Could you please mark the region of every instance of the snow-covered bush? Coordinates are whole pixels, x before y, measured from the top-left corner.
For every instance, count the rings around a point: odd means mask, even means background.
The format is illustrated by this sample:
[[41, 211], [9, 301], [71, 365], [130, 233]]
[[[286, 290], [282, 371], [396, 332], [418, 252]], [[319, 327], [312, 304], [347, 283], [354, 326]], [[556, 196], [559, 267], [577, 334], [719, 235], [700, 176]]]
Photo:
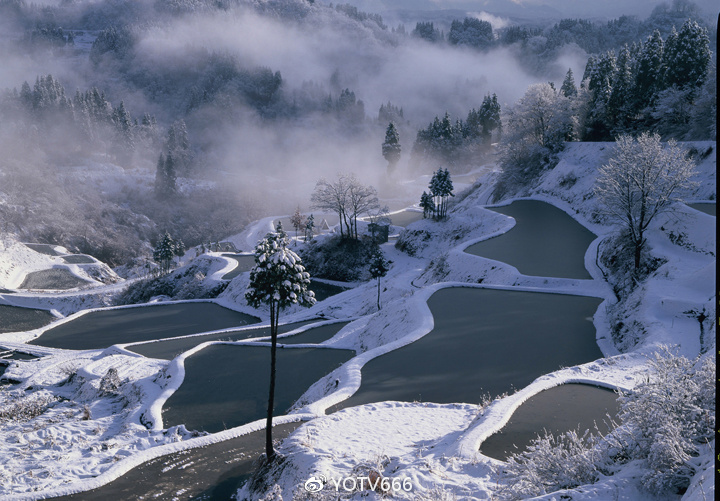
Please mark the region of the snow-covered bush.
[[44, 390], [27, 395], [24, 390], [17, 390], [15, 391], [4, 391], [0, 393], [0, 421], [27, 421], [35, 418], [41, 415], [59, 399], [49, 392]]
[[363, 239], [357, 240], [334, 236], [326, 239], [313, 241], [299, 250], [304, 266], [313, 277], [342, 281], [366, 280], [370, 278], [368, 270], [370, 262], [377, 245], [372, 239]]
[[572, 488], [597, 481], [602, 462], [600, 451], [593, 446], [598, 442], [598, 437], [586, 431], [584, 435], [572, 430], [556, 437], [546, 430], [544, 436], [539, 437], [525, 450], [510, 457], [501, 470], [501, 475], [507, 481], [499, 491], [499, 495], [506, 499], [525, 499], [562, 489]]
[[701, 446], [713, 440], [715, 425], [715, 359], [707, 356], [701, 359], [690, 360], [662, 347], [649, 362], [649, 375], [635, 387], [634, 392], [621, 395], [620, 425], [603, 438], [586, 432], [583, 436], [573, 431], [557, 437], [548, 433], [534, 440], [525, 451], [513, 455], [499, 470], [503, 482], [497, 494], [509, 499], [521, 499], [595, 482], [600, 474], [609, 475], [613, 473], [613, 464], [635, 461], [644, 469], [641, 479], [643, 486], [652, 493], [682, 493], [687, 489], [697, 468], [692, 459], [699, 455]]

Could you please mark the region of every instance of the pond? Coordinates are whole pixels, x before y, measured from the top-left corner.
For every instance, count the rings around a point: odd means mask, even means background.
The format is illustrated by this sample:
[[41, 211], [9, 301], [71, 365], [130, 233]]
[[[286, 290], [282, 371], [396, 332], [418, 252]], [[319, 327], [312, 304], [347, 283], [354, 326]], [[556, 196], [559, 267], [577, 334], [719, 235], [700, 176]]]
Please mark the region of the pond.
[[71, 273], [68, 269], [62, 268], [53, 268], [51, 269], [43, 270], [32, 272], [27, 274], [23, 282], [18, 288], [23, 289], [58, 290], [64, 290], [71, 289], [83, 286], [91, 285], [91, 282], [82, 279]]
[[602, 354], [596, 343], [596, 332], [591, 319], [602, 300], [595, 298], [554, 294], [459, 287], [443, 289], [433, 294], [427, 303], [434, 317], [435, 329], [417, 341], [371, 360], [362, 369], [362, 382], [359, 391], [346, 401], [339, 404], [339, 408], [387, 400], [435, 402], [440, 403], [478, 403], [484, 394], [497, 395], [525, 387], [536, 378], [565, 366], [572, 366], [601, 358]]
[[311, 280], [310, 289], [315, 293], [315, 297], [317, 301], [322, 301], [330, 297], [350, 289], [350, 287], [343, 287], [318, 281], [316, 280]]
[[86, 255], [78, 254], [76, 255], [70, 255], [62, 256], [63, 261], [69, 264], [92, 264], [96, 262], [92, 257]]
[[[212, 345], [185, 359], [186, 375], [180, 388], [168, 399], [163, 408], [163, 426], [167, 428], [174, 425], [184, 424], [188, 430], [206, 431], [213, 433], [245, 424], [266, 417], [269, 381], [270, 347], [253, 346]], [[277, 353], [277, 374], [275, 396], [275, 415], [283, 415], [290, 407], [311, 385], [349, 359], [354, 355], [353, 351], [317, 348], [278, 348]]]
[[391, 214], [389, 216], [392, 225], [397, 226], [405, 227], [412, 223], [423, 219], [423, 212], [413, 211], [408, 210], [404, 210], [399, 212]]
[[[155, 342], [127, 347], [132, 351], [148, 357], [169, 360], [186, 351], [202, 343], [209, 341], [238, 341], [253, 338], [270, 336], [270, 326], [248, 329], [240, 331], [235, 331], [178, 339]], [[322, 326], [288, 338], [280, 338], [279, 342], [285, 344], [310, 343], [318, 343], [330, 338], [347, 323], [341, 323]], [[282, 334], [307, 325], [317, 322], [317, 320], [292, 323], [279, 326], [278, 333]]]
[[[610, 429], [607, 422], [607, 414], [615, 420], [620, 409], [616, 393], [609, 389], [583, 384], [565, 384], [543, 391], [524, 402], [512, 415], [508, 424], [481, 444], [480, 453], [504, 461], [512, 454], [523, 451], [535, 438], [546, 430], [556, 436], [572, 430], [579, 430], [580, 435], [589, 429], [593, 433], [606, 434]], [[597, 423], [598, 431], [594, 430]]]
[[515, 218], [516, 225], [506, 233], [470, 246], [465, 250], [469, 253], [513, 265], [523, 275], [584, 279], [591, 278], [584, 265], [584, 254], [596, 236], [564, 212], [548, 203], [530, 200], [518, 200], [508, 206], [489, 209]]
[[248, 255], [246, 254], [223, 254], [223, 256], [234, 259], [239, 264], [233, 270], [225, 274], [222, 278], [224, 280], [230, 280], [236, 277], [242, 273], [247, 272], [251, 270], [255, 264], [255, 258], [253, 254]]
[[63, 255], [55, 249], [56, 245], [33, 243], [24, 243], [25, 246], [39, 253], [40, 253], [52, 256], [58, 256]]
[[[265, 430], [260, 430], [255, 432], [208, 446], [177, 452], [153, 459], [133, 469], [113, 482], [91, 491], [55, 498], [57, 500], [67, 500], [98, 501], [130, 499], [184, 499], [229, 500], [254, 471], [254, 462], [265, 450]], [[300, 422], [273, 426], [273, 439], [284, 439], [303, 423]]]
[[0, 333], [28, 331], [44, 326], [52, 322], [54, 318], [52, 314], [45, 310], [35, 309], [4, 305], [0, 305]]
[[48, 347], [81, 350], [105, 348], [118, 343], [127, 343], [179, 336], [251, 324], [259, 322], [258, 318], [231, 310], [210, 302], [198, 302], [196, 303], [161, 304], [127, 308], [110, 309], [91, 312], [71, 321], [50, 329], [29, 343]]
[[693, 203], [687, 205], [694, 209], [715, 217], [716, 217], [716, 203]]

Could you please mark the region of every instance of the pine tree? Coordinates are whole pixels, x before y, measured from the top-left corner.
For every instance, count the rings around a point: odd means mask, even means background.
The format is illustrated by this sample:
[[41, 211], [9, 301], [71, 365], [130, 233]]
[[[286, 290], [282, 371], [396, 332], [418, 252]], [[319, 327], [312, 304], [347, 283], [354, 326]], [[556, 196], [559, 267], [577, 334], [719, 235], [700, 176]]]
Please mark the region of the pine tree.
[[479, 112], [479, 118], [481, 129], [481, 135], [488, 143], [491, 139], [493, 131], [497, 131], [500, 132], [502, 128], [500, 114], [501, 110], [495, 94], [491, 96], [488, 94], [484, 99]]
[[385, 140], [382, 146], [382, 152], [383, 156], [388, 162], [388, 174], [392, 173], [401, 156], [401, 148], [399, 134], [393, 122], [390, 122], [387, 128], [385, 136]]
[[423, 191], [420, 201], [420, 206], [423, 210], [423, 219], [434, 213], [435, 209], [435, 205], [432, 196], [425, 191]]
[[571, 98], [577, 96], [577, 89], [574, 78], [573, 73], [571, 67], [566, 74], [565, 78], [561, 87], [560, 92], [566, 97]]
[[700, 26], [695, 21], [687, 20], [678, 33], [673, 32], [668, 38], [663, 59], [665, 73], [663, 82], [666, 88], [674, 85], [680, 89], [686, 89], [694, 91], [702, 86], [707, 76], [711, 60], [711, 54], [707, 29]]
[[377, 279], [377, 302], [378, 312], [381, 308], [380, 298], [381, 288], [381, 277], [386, 276], [389, 269], [390, 261], [386, 260], [380, 247], [376, 247], [371, 255], [369, 271], [372, 278]]
[[175, 243], [171, 236], [167, 231], [160, 239], [153, 252], [153, 259], [161, 265], [161, 273], [165, 273], [169, 272], [173, 257], [175, 254]]
[[291, 217], [290, 221], [294, 228], [296, 233], [295, 241], [295, 245], [297, 245], [297, 234], [300, 228], [304, 226], [305, 219], [300, 211], [300, 207], [298, 205], [295, 212]]
[[637, 109], [641, 109], [648, 105], [653, 103], [656, 95], [661, 90], [661, 86], [663, 79], [663, 72], [664, 42], [659, 31], [655, 30], [642, 45], [638, 56], [635, 87], [636, 89]]
[[161, 152], [156, 168], [156, 173], [154, 189], [156, 198], [166, 200], [172, 197], [177, 193], [176, 178], [173, 157], [169, 154], [165, 158]]
[[625, 45], [618, 56], [617, 63], [617, 69], [611, 87], [611, 94], [608, 100], [607, 108], [608, 112], [608, 117], [613, 120], [613, 130], [617, 132], [624, 132], [628, 125], [633, 113], [633, 109], [635, 85], [632, 67], [633, 62], [629, 47]]
[[308, 288], [310, 284], [310, 276], [305, 270], [299, 256], [289, 249], [289, 240], [280, 223], [276, 232], [268, 233], [255, 247], [255, 265], [250, 274], [250, 281], [245, 297], [249, 305], [256, 308], [262, 304], [269, 305], [270, 311], [271, 350], [270, 380], [266, 426], [266, 452], [268, 464], [276, 458], [272, 442], [272, 419], [274, 407], [274, 399], [276, 372], [276, 356], [279, 313], [285, 308], [294, 304], [309, 307], [316, 303], [314, 293]]
[[305, 242], [313, 240], [314, 236], [314, 218], [313, 214], [310, 214], [307, 219], [305, 225]]

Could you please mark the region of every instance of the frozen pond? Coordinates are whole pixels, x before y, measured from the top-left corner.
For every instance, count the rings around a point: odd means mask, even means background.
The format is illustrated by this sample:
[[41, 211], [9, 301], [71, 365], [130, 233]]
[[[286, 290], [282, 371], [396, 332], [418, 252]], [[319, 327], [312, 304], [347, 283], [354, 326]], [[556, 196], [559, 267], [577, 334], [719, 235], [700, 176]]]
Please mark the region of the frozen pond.
[[404, 210], [397, 213], [392, 214], [391, 213], [389, 217], [392, 225], [397, 226], [405, 227], [412, 223], [423, 219], [423, 212], [413, 211], [408, 210]]
[[24, 243], [25, 246], [37, 252], [48, 255], [53, 256], [59, 256], [62, 254], [55, 250], [55, 245], [46, 244], [30, 243]]
[[591, 278], [584, 265], [584, 256], [595, 235], [561, 210], [545, 202], [529, 200], [521, 200], [504, 207], [492, 208], [491, 210], [513, 217], [517, 224], [506, 233], [470, 246], [466, 249], [468, 253], [507, 263], [513, 266], [525, 275], [585, 279]]
[[224, 257], [228, 257], [234, 259], [239, 264], [236, 268], [229, 272], [225, 274], [222, 278], [224, 280], [230, 280], [236, 277], [242, 273], [247, 272], [251, 270], [255, 264], [255, 258], [253, 254], [248, 255], [246, 254], [223, 254]]
[[317, 301], [322, 301], [330, 297], [345, 291], [349, 289], [349, 287], [343, 287], [314, 280], [311, 279], [311, 283], [309, 288], [315, 293], [315, 297]]
[[[184, 424], [188, 430], [198, 430], [214, 433], [266, 417], [269, 381], [270, 347], [253, 346], [213, 345], [185, 359], [185, 378], [179, 389], [168, 399], [163, 409], [163, 424], [165, 428], [175, 425]], [[346, 350], [299, 348], [278, 348], [277, 353], [277, 374], [275, 396], [275, 415], [283, 415], [295, 401], [315, 382], [352, 357], [354, 352]]]
[[[270, 336], [270, 326], [266, 327], [256, 328], [233, 332], [227, 332], [202, 336], [195, 336], [187, 338], [162, 341], [128, 347], [132, 351], [148, 357], [169, 360], [182, 353], [204, 342], [211, 341], [238, 341], [253, 338]], [[313, 344], [322, 342], [334, 336], [347, 322], [337, 323], [314, 328], [297, 335], [279, 339], [278, 342], [282, 344]], [[279, 326], [278, 333], [283, 334], [303, 326], [318, 322], [314, 321], [298, 322]]]
[[54, 318], [48, 311], [44, 310], [3, 305], [0, 305], [0, 333], [15, 332], [32, 330], [46, 325], [52, 322]]
[[694, 209], [715, 217], [716, 217], [716, 203], [693, 203], [688, 206]]
[[434, 293], [428, 302], [435, 324], [434, 330], [415, 342], [369, 361], [362, 369], [362, 382], [358, 392], [338, 406], [343, 407], [388, 400], [434, 402], [439, 403], [478, 403], [483, 394], [497, 395], [524, 387], [538, 377], [561, 368], [595, 360], [603, 356], [595, 341], [596, 331], [591, 320], [601, 300], [596, 298], [554, 294], [468, 288], [447, 288]]
[[543, 435], [544, 429], [556, 436], [571, 430], [579, 430], [580, 435], [587, 429], [596, 434], [595, 423], [602, 435], [610, 431], [607, 422], [607, 415], [615, 419], [620, 409], [616, 394], [608, 389], [582, 384], [565, 384], [543, 391], [524, 402], [512, 415], [507, 425], [497, 433], [491, 436], [481, 444], [480, 453], [504, 461], [513, 453], [522, 451], [539, 435]]
[[69, 264], [92, 264], [96, 262], [92, 257], [85, 255], [79, 254], [75, 254], [77, 255], [72, 255], [62, 256], [63, 261]]
[[74, 320], [50, 329], [30, 343], [48, 347], [81, 350], [105, 348], [115, 344], [143, 341], [179, 336], [245, 325], [259, 322], [258, 318], [231, 310], [209, 302], [163, 304], [137, 307], [102, 310], [86, 314]]
[[[98, 501], [132, 499], [182, 499], [229, 500], [243, 482], [248, 479], [254, 470], [253, 463], [265, 450], [265, 430], [260, 430], [240, 437], [204, 447], [174, 453], [151, 460], [137, 467], [111, 483], [94, 490], [54, 499], [67, 500]], [[284, 439], [303, 423], [298, 422], [274, 426], [273, 431], [273, 439]]]
[[18, 288], [23, 289], [58, 290], [63, 290], [72, 289], [78, 287], [90, 285], [91, 283], [76, 276], [67, 269], [63, 268], [53, 268], [50, 269], [32, 272], [27, 274], [23, 282]]

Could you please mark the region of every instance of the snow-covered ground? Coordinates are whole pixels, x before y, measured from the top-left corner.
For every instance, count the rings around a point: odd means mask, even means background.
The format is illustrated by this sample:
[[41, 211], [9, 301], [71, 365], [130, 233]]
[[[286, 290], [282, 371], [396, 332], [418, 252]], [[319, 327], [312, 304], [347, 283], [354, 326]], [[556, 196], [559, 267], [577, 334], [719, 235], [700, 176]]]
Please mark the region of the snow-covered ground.
[[[598, 143], [570, 143], [556, 168], [545, 173], [536, 186], [522, 196], [552, 202], [598, 236], [584, 255], [591, 280], [523, 276], [512, 266], [464, 253], [470, 244], [510, 230], [512, 219], [487, 209], [495, 173], [488, 167], [468, 193], [453, 208], [447, 222], [420, 221], [412, 224], [403, 239], [414, 246], [413, 257], [388, 243], [382, 247], [393, 268], [383, 280], [382, 311], [377, 311], [375, 281], [361, 284], [308, 308], [283, 311], [282, 323], [312, 318], [355, 319], [323, 345], [355, 350], [358, 355], [308, 389], [289, 416], [277, 420], [311, 420], [283, 442], [280, 451], [287, 458], [283, 468], [274, 475], [271, 491], [287, 500], [307, 496], [305, 481], [321, 475], [327, 480], [370, 475], [371, 469], [391, 479], [410, 479], [412, 490], [395, 489], [393, 496], [402, 499], [491, 499], [499, 481], [492, 467], [500, 463], [477, 452], [480, 444], [508, 421], [514, 409], [540, 391], [567, 382], [583, 382], [629, 391], [647, 371], [647, 356], [661, 345], [672, 345], [689, 358], [715, 349], [715, 218], [681, 205], [656, 220], [647, 236], [653, 255], [667, 260], [623, 305], [626, 323], [637, 322], [647, 334], [637, 338], [637, 344], [621, 353], [613, 341], [610, 317], [618, 303], [597, 262], [598, 244], [615, 230], [598, 222], [592, 188], [597, 167], [608, 159], [613, 145]], [[43, 413], [25, 420], [3, 420], [0, 429], [0, 494], [9, 499], [33, 499], [89, 489], [108, 482], [151, 457], [248, 433], [263, 426], [258, 422], [209, 436], [194, 436], [182, 426], [164, 429], [159, 408], [184, 377], [183, 356], [171, 362], [144, 358], [119, 347], [80, 352], [23, 345], [46, 328], [1, 336], [0, 346], [47, 356], [34, 361], [13, 361], [3, 377], [20, 383], [0, 393], [0, 412], [24, 401]], [[426, 302], [435, 290], [453, 285], [586, 295], [604, 299], [594, 318], [598, 344], [606, 358], [544, 375], [512, 395], [481, 404], [470, 402], [451, 404], [384, 402], [349, 408], [325, 417], [325, 410], [352, 395], [360, 387], [362, 366], [375, 357], [418, 339], [432, 330], [433, 320]], [[0, 303], [56, 310], [63, 315], [104, 305], [119, 285], [62, 293], [0, 294]], [[15, 288], [28, 272], [50, 268], [58, 263], [15, 242], [5, 242], [0, 257], [0, 287]], [[573, 499], [649, 499], [631, 468], [571, 493]], [[247, 272], [234, 279], [215, 302], [268, 320], [268, 312], [251, 310], [243, 300], [248, 281]], [[687, 200], [715, 200], [715, 155], [699, 164], [701, 183]], [[684, 499], [697, 500], [713, 497], [712, 451], [708, 449], [706, 473], [696, 475]], [[271, 228], [274, 217], [267, 217], [229, 240], [246, 251]], [[232, 269], [233, 261], [216, 254], [210, 278], [216, 279]], [[705, 311], [707, 318], [701, 341], [698, 320], [687, 311]], [[697, 143], [700, 150], [716, 143]], [[241, 490], [241, 499], [252, 494]]]

